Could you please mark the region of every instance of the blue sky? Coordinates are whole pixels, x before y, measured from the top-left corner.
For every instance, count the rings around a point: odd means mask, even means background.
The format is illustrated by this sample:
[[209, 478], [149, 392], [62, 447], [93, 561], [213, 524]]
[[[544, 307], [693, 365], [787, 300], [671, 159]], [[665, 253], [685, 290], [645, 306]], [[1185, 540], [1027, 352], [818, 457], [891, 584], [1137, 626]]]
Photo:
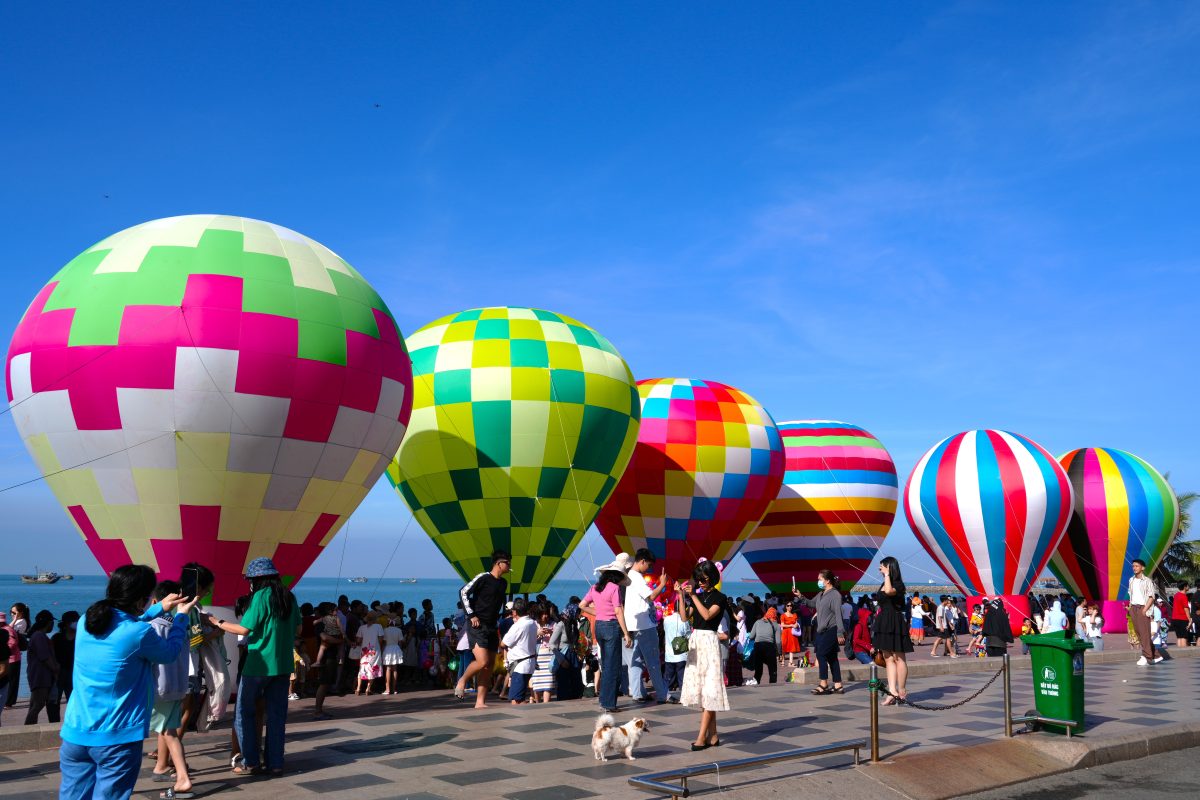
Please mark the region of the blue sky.
[[[1133, 451], [1170, 474], [1178, 489], [1200, 489], [1195, 450], [1195, 297], [1200, 284], [1198, 205], [1200, 122], [1200, 11], [1188, 4], [805, 4], [587, 3], [355, 4], [353, 13], [321, 3], [198, 7], [130, 3], [53, 9], [10, 3], [0, 15], [0, 210], [6, 245], [0, 327], [11, 332], [36, 290], [73, 255], [112, 232], [152, 218], [199, 211], [245, 215], [293, 227], [335, 249], [375, 284], [406, 332], [448, 312], [481, 305], [533, 305], [576, 316], [611, 338], [639, 377], [682, 376], [720, 380], [753, 393], [778, 419], [835, 418], [863, 425], [885, 441], [904, 478], [922, 452], [943, 437], [974, 426], [1017, 430], [1058, 453], [1084, 445]], [[5, 572], [51, 566], [82, 573], [97, 567], [43, 483], [0, 492]], [[352, 519], [348, 544], [335, 540], [310, 574], [379, 574], [409, 516], [400, 500], [380, 484]], [[430, 542], [412, 524], [388, 574], [452, 575]], [[37, 476], [10, 421], [0, 421], [0, 479], [5, 487]], [[885, 545], [923, 579], [931, 567], [901, 517]], [[578, 578], [607, 552], [593, 531], [562, 575]]]

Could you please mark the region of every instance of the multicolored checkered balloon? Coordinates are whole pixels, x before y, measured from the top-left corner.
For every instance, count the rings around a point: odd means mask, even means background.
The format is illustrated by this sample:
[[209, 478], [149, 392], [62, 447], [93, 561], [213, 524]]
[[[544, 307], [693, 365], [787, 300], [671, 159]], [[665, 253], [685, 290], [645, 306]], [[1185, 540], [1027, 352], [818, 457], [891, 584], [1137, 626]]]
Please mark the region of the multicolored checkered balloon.
[[667, 378], [638, 381], [637, 387], [641, 397], [642, 421], [634, 454], [625, 474], [597, 519], [597, 527], [614, 552], [629, 552], [645, 546], [659, 558], [654, 570], [665, 569], [673, 577], [687, 577], [701, 557], [721, 561], [731, 559], [762, 518], [772, 500], [777, 496], [784, 476], [784, 453], [778, 429], [768, 412], [750, 396], [734, 388], [712, 381]]
[[1121, 450], [1101, 448], [1087, 448], [1071, 451], [1059, 459], [1073, 487], [1076, 501], [1067, 532], [1049, 562], [1050, 569], [1072, 593], [1105, 604], [1101, 617], [1114, 632], [1125, 629], [1126, 616], [1120, 604], [1128, 599], [1128, 584], [1134, 559], [1142, 559], [1149, 574], [1153, 572], [1173, 538], [1179, 523], [1179, 505], [1175, 493], [1160, 473], [1139, 457]]
[[881, 442], [859, 426], [828, 420], [809, 420], [778, 423], [785, 453], [785, 475], [782, 488], [763, 519], [740, 551], [761, 581], [774, 592], [788, 592], [794, 587], [805, 593], [817, 592], [816, 573], [828, 567], [839, 576], [842, 590], [849, 591], [867, 569], [892, 525], [897, 508], [898, 482], [894, 462]]
[[271, 556], [289, 586], [301, 577], [383, 472], [402, 439], [412, 406], [411, 364], [392, 314], [371, 286], [341, 258], [314, 240], [274, 224], [232, 216], [194, 215], [155, 220], [112, 235], [75, 257], [39, 292], [14, 333], [6, 363], [8, 396], [17, 428], [51, 488], [106, 573], [129, 562], [149, 564], [163, 577], [177, 578], [183, 563], [197, 560], [215, 572], [214, 605], [229, 605], [247, 589], [241, 570], [255, 557]]
[[614, 347], [595, 330], [567, 316], [539, 309], [498, 307], [465, 311], [433, 321], [408, 337], [414, 372], [414, 407], [409, 430], [387, 475], [424, 529], [464, 580], [490, 567], [490, 553], [499, 547], [514, 555], [508, 581], [513, 592], [540, 592], [567, 559], [627, 466], [638, 431], [639, 405], [630, 369]]

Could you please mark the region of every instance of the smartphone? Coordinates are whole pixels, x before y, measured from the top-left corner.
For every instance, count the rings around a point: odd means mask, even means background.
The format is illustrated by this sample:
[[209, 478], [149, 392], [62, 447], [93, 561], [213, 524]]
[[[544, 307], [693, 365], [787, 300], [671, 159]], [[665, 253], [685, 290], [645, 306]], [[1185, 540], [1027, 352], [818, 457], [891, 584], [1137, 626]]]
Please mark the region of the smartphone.
[[198, 582], [199, 580], [199, 570], [194, 568], [183, 568], [181, 575], [181, 593], [184, 598], [191, 598], [195, 596], [199, 590]]

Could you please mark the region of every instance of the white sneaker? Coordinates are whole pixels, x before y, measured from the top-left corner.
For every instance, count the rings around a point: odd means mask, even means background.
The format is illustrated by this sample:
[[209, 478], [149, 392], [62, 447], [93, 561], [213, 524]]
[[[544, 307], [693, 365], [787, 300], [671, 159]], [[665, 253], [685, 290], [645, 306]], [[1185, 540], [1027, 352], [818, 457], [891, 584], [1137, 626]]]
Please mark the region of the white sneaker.
[[744, 685], [749, 686], [757, 686], [757, 682], [754, 678], [749, 678], [744, 681]]
[[293, 693], [288, 696], [288, 700], [292, 700], [292, 701], [301, 699], [299, 694], [295, 693]]
[[1157, 664], [1158, 663], [1162, 662], [1164, 660], [1162, 656], [1157, 656], [1159, 657], [1154, 658], [1153, 663]]
[[1149, 661], [1143, 656], [1136, 661], [1137, 666], [1145, 666], [1149, 664]]

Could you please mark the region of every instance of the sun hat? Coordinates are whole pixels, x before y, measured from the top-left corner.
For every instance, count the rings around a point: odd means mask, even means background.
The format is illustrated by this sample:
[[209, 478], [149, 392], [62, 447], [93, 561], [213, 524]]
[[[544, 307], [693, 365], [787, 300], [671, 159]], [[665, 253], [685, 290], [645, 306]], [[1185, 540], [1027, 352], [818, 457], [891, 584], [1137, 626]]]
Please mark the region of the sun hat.
[[246, 568], [245, 577], [251, 578], [280, 575], [270, 558], [263, 557], [253, 559]]
[[612, 563], [598, 567], [593, 571], [596, 573], [602, 573], [608, 571], [615, 571], [620, 572], [624, 576], [621, 582], [621, 586], [628, 586], [631, 582], [628, 573], [633, 564], [633, 558], [628, 554], [622, 552], [617, 555]]

